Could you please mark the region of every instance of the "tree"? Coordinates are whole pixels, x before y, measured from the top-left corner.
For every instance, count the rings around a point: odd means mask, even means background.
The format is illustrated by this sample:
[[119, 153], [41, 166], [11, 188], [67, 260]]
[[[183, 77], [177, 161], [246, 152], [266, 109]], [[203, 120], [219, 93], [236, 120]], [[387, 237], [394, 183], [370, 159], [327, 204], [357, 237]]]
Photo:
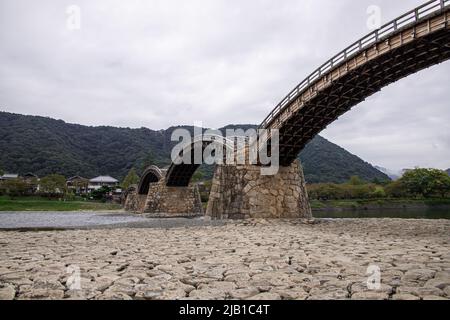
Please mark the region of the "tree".
[[364, 183], [364, 181], [358, 176], [351, 176], [351, 177], [348, 183], [351, 185], [355, 186], [359, 185], [363, 185]]
[[156, 161], [152, 151], [149, 151], [146, 156], [141, 160], [140, 168], [140, 172], [144, 172], [146, 168], [147, 168], [152, 165], [156, 165]]
[[3, 176], [4, 172], [0, 167], [0, 176]]
[[386, 193], [383, 187], [379, 186], [375, 186], [375, 187], [374, 191], [369, 195], [374, 198], [382, 198], [386, 197]]
[[11, 180], [6, 180], [2, 182], [1, 187], [2, 193], [8, 194], [9, 196], [13, 197], [17, 196], [24, 195], [28, 188], [28, 185], [21, 179], [9, 179]]
[[385, 189], [386, 194], [388, 197], [397, 198], [406, 198], [410, 196], [407, 191], [401, 180], [396, 180], [398, 181], [393, 181], [386, 186]]
[[45, 193], [50, 194], [65, 194], [67, 191], [66, 180], [64, 176], [56, 174], [54, 174], [43, 177], [40, 182], [40, 190]]
[[135, 169], [133, 168], [132, 167], [123, 181], [122, 183], [122, 187], [124, 190], [128, 190], [129, 187], [134, 184], [138, 184], [140, 180], [139, 176], [136, 173]]
[[400, 180], [405, 187], [408, 192], [414, 195], [426, 197], [430, 197], [434, 195], [438, 195], [444, 198], [446, 194], [450, 192], [450, 177], [444, 171], [436, 169], [417, 168], [413, 170], [406, 172]]
[[203, 172], [199, 170], [197, 170], [194, 174], [192, 178], [192, 182], [198, 182], [202, 180], [204, 176]]
[[93, 199], [98, 200], [106, 201], [109, 195], [112, 190], [110, 187], [106, 186], [102, 186], [102, 187], [96, 190], [92, 191], [92, 193], [91, 194]]
[[385, 186], [389, 184], [392, 180], [384, 179], [380, 179], [377, 177], [376, 177], [372, 179], [372, 183], [376, 185], [378, 185]]

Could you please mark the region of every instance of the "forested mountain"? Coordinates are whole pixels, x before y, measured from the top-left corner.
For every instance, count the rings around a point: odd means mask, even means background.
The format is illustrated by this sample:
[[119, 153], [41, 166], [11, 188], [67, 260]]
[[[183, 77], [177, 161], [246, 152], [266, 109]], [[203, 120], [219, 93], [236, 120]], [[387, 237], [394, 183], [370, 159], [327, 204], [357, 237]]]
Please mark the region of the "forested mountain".
[[[40, 176], [56, 173], [68, 176], [80, 175], [88, 178], [100, 175], [110, 175], [119, 179], [123, 178], [133, 166], [140, 173], [146, 165], [156, 164], [162, 167], [169, 164], [171, 148], [176, 143], [170, 141], [173, 130], [179, 127], [172, 127], [165, 130], [156, 131], [145, 128], [136, 129], [109, 127], [105, 126], [93, 127], [67, 123], [61, 120], [35, 116], [26, 116], [12, 113], [0, 112], [0, 168], [7, 172], [11, 172], [23, 174], [31, 172]], [[387, 176], [356, 156], [349, 153], [338, 146], [318, 136], [307, 146], [300, 156], [308, 182], [345, 182], [353, 175], [357, 175], [366, 181], [390, 179]], [[202, 171], [205, 177], [210, 177], [213, 169], [205, 167]], [[247, 124], [244, 128], [253, 127]], [[192, 130], [192, 127], [183, 127]]]

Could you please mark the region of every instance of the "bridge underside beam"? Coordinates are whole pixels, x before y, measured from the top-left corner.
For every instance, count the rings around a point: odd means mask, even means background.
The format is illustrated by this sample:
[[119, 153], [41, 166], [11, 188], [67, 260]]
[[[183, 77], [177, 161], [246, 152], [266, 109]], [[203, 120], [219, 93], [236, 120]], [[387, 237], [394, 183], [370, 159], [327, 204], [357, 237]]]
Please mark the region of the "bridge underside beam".
[[197, 169], [201, 166], [200, 165], [192, 164], [181, 164], [179, 165], [172, 165], [168, 173], [166, 182], [167, 186], [172, 187], [179, 187], [188, 186], [192, 177]]
[[286, 166], [297, 158], [298, 154], [312, 138], [343, 114], [359, 103], [389, 84], [421, 70], [450, 59], [450, 33], [448, 29], [443, 29], [427, 36], [418, 39], [403, 46], [394, 49], [354, 69], [331, 83], [328, 87], [316, 92], [315, 96], [303, 104], [297, 111], [292, 113], [280, 126], [280, 164]]

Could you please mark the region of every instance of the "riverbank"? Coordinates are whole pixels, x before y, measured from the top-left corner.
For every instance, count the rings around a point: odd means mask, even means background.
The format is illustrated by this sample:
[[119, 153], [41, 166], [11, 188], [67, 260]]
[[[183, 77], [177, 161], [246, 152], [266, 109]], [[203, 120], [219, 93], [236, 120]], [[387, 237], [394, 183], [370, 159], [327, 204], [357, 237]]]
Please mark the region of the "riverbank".
[[310, 200], [311, 207], [313, 211], [330, 211], [373, 210], [418, 210], [416, 209], [424, 210], [432, 208], [435, 209], [448, 209], [450, 213], [450, 199], [351, 199], [347, 200]]
[[[450, 221], [444, 220], [363, 219], [318, 219], [313, 222], [303, 222], [296, 220], [262, 220], [230, 221], [220, 226], [197, 226], [177, 228], [148, 228], [23, 232], [0, 232], [0, 299], [271, 299], [425, 299], [448, 299], [450, 295], [450, 242], [448, 236]], [[381, 272], [381, 283], [378, 289], [370, 290], [367, 286], [368, 266]], [[68, 281], [74, 271], [80, 271], [81, 289], [74, 290]]]
[[121, 209], [121, 205], [110, 203], [106, 203], [90, 201], [79, 201], [49, 200], [45, 198], [33, 197], [22, 197], [18, 198], [0, 197], [0, 212], [17, 211], [102, 211], [117, 210]]

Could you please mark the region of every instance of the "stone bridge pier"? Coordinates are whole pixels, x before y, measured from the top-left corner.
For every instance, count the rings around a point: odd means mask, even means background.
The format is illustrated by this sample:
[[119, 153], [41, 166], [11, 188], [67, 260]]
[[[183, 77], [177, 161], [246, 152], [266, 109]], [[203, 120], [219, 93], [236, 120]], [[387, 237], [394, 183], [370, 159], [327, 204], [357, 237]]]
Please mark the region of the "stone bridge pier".
[[219, 165], [216, 167], [206, 212], [206, 215], [214, 219], [234, 219], [257, 218], [311, 218], [312, 216], [310, 207], [302, 168], [298, 160], [286, 167], [280, 167], [279, 172], [275, 175], [271, 175], [267, 176], [261, 175], [261, 167], [256, 165]]
[[125, 210], [147, 215], [151, 217], [185, 217], [200, 216], [204, 214], [198, 186], [194, 184], [190, 184], [182, 187], [171, 187], [166, 185], [165, 175], [166, 171], [162, 170], [155, 166], [150, 166], [144, 173], [138, 186], [132, 191], [128, 195], [125, 201]]
[[[278, 174], [266, 176], [261, 175], [261, 166], [255, 165], [217, 165], [215, 171], [212, 183], [206, 215], [214, 219], [276, 218], [311, 218], [311, 210], [308, 199], [302, 168], [299, 161], [295, 161], [289, 166], [280, 168]], [[205, 214], [202, 205], [199, 191], [197, 185], [190, 183], [186, 186], [168, 186], [165, 172], [154, 166], [145, 171], [138, 187], [127, 195], [124, 209], [152, 217], [184, 217], [201, 216]]]

